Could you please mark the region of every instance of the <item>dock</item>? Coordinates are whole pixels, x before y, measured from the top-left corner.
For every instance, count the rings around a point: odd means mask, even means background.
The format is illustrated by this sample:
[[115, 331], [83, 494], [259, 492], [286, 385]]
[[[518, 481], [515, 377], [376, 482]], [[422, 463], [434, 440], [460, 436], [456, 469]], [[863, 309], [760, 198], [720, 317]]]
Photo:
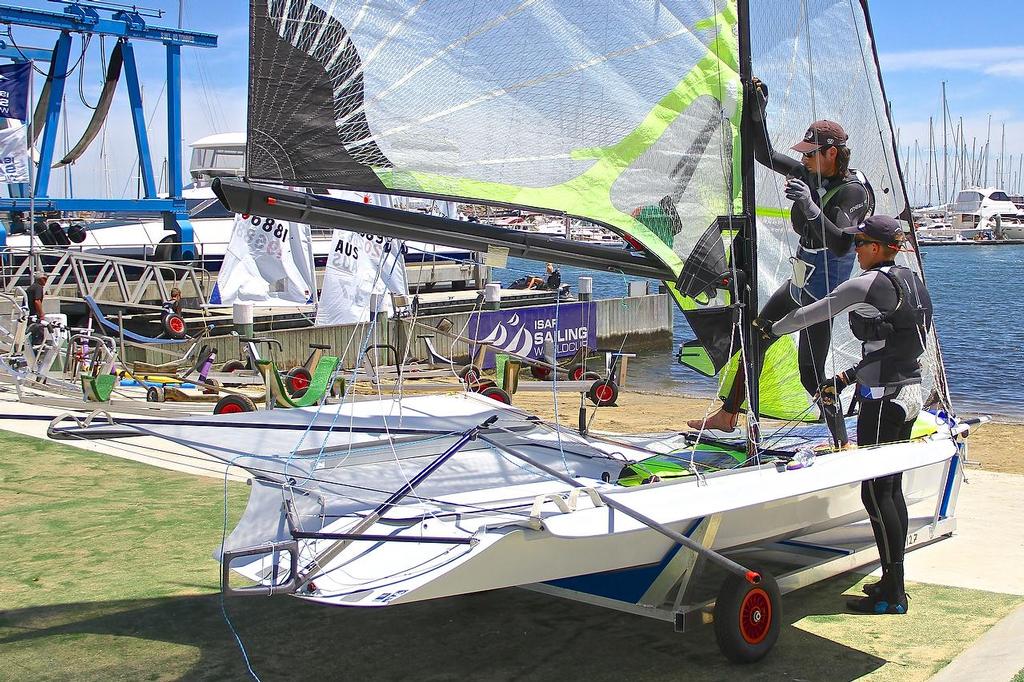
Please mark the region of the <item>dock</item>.
[[[472, 303], [478, 298], [475, 291], [428, 294], [423, 296], [453, 299], [455, 311], [393, 317], [381, 316], [369, 323], [267, 330], [259, 332], [260, 337], [274, 339], [282, 345], [273, 358], [281, 368], [301, 365], [308, 355], [310, 344], [328, 344], [346, 367], [356, 366], [368, 345], [391, 346], [401, 357], [426, 358], [426, 350], [420, 337], [431, 336], [437, 352], [461, 362], [468, 361], [471, 352], [466, 341], [453, 341], [450, 336], [477, 336], [469, 328], [473, 316], [478, 314]], [[573, 306], [592, 306], [593, 324], [585, 334], [564, 333], [562, 356], [571, 355], [575, 344], [584, 343], [590, 349], [617, 348], [625, 342], [631, 352], [669, 348], [672, 342], [672, 303], [666, 293], [578, 302], [545, 302], [534, 297], [519, 299], [520, 306], [504, 306], [498, 311], [481, 310], [480, 314], [494, 314], [510, 327], [527, 325], [525, 311], [532, 318], [547, 316], [554, 320], [556, 307], [564, 323], [575, 313]], [[152, 363], [165, 362], [182, 351], [181, 344], [154, 344], [145, 346], [126, 345], [125, 360]], [[203, 341], [217, 352], [218, 362], [237, 358], [239, 353], [239, 337], [231, 335], [211, 336]]]

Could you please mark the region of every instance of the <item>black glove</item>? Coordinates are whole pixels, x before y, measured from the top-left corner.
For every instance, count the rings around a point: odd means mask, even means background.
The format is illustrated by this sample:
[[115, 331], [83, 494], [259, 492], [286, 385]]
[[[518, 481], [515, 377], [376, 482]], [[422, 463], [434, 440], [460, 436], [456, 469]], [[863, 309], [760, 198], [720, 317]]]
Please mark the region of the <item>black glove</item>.
[[751, 81], [751, 87], [752, 105], [751, 110], [754, 120], [763, 122], [768, 99], [768, 86], [754, 76]]
[[773, 322], [765, 318], [758, 316], [752, 321], [751, 325], [754, 333], [758, 335], [763, 345], [767, 346], [771, 344], [779, 338], [772, 331]]
[[817, 396], [825, 405], [833, 405], [837, 403], [839, 394], [850, 384], [844, 371], [832, 378], [827, 380], [820, 385]]
[[814, 203], [812, 190], [804, 181], [798, 178], [791, 178], [787, 180], [785, 188], [785, 196], [799, 206], [808, 220], [813, 220], [821, 213], [821, 209]]

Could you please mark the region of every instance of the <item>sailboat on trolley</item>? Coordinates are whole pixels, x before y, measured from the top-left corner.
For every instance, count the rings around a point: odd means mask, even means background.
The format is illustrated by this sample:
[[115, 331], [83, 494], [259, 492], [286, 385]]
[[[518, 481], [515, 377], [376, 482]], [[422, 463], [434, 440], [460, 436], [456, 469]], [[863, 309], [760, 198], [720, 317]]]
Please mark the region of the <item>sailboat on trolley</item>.
[[[501, 0], [475, 5], [453, 2], [253, 0], [251, 4], [250, 89], [246, 179], [218, 179], [214, 190], [231, 211], [480, 249], [663, 280], [699, 339], [686, 348], [686, 361], [722, 378], [746, 364], [747, 431], [731, 438], [692, 433], [601, 436], [573, 431], [473, 394], [365, 401], [133, 426], [140, 431], [192, 446], [252, 473], [252, 489], [246, 512], [219, 552], [229, 594], [287, 594], [335, 606], [384, 607], [502, 587], [522, 586], [688, 625], [712, 614], [721, 650], [736, 661], [758, 660], [773, 646], [781, 625], [780, 593], [872, 560], [870, 534], [859, 493], [862, 480], [902, 472], [914, 543], [950, 535], [969, 421], [953, 417], [934, 333], [923, 361], [930, 411], [921, 413], [910, 441], [818, 454], [813, 466], [795, 467], [794, 453], [828, 438], [797, 375], [795, 338], [783, 337], [758, 361], [757, 338], [748, 333], [760, 299], [785, 281], [796, 241], [777, 177], [753, 164], [745, 102], [753, 74], [773, 86], [772, 137], [797, 140], [808, 122], [827, 117], [844, 121], [861, 170], [874, 186], [878, 212], [910, 218], [865, 3], [834, 0], [688, 0], [652, 2], [597, 0], [569, 5]], [[626, 238], [636, 248], [625, 250], [348, 202], [314, 193], [345, 189], [518, 207], [592, 221]], [[854, 365], [860, 345], [837, 323], [828, 366]], [[900, 255], [904, 265], [921, 271], [913, 252]]]

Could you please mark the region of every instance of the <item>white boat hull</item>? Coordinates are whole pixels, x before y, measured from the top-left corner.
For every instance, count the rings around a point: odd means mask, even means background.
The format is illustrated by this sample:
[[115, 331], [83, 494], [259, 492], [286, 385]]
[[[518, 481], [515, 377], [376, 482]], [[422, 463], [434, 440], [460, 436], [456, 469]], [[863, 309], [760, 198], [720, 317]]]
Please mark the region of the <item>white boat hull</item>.
[[[267, 441], [246, 450], [278, 454], [251, 460], [216, 445], [199, 447], [255, 474], [248, 508], [224, 548], [230, 552], [277, 543], [277, 552], [262, 551], [233, 560], [232, 569], [264, 585], [279, 584], [287, 576], [291, 547], [297, 547], [302, 597], [329, 604], [373, 607], [658, 565], [675, 551], [676, 544], [663, 534], [579, 491], [572, 495], [567, 483], [537, 475], [528, 466], [475, 440], [401, 503], [386, 510], [378, 521], [367, 526], [364, 521], [396, 485], [381, 482], [401, 468], [400, 481], [409, 481], [451, 443], [441, 435], [431, 449], [406, 451], [372, 432], [371, 424], [387, 423], [396, 444], [403, 438], [398, 428], [416, 431], [426, 424], [445, 424], [440, 414], [451, 415], [444, 427], [457, 434], [495, 414], [501, 423], [522, 425], [525, 414], [471, 394], [343, 405], [340, 415], [317, 413], [311, 423], [360, 427], [353, 434], [281, 431], [268, 424]], [[905, 492], [912, 515], [932, 517], [946, 493], [949, 461], [957, 454], [957, 446], [940, 424], [938, 434], [909, 443], [870, 447], [819, 456], [813, 467], [781, 471], [773, 464], [719, 471], [699, 480], [691, 477], [632, 487], [614, 484], [622, 456], [633, 461], [652, 455], [652, 449], [629, 449], [640, 444], [574, 438], [567, 432], [539, 431], [515, 442], [535, 454], [545, 451], [550, 467], [567, 466], [578, 482], [680, 533], [689, 534], [700, 521], [714, 517], [720, 524], [710, 547], [719, 552], [812, 534], [866, 519], [860, 496], [860, 481], [903, 471]], [[337, 538], [293, 540], [283, 502], [291, 504], [293, 525], [303, 532], [339, 534], [355, 532], [374, 539], [339, 542]], [[212, 427], [144, 427], [147, 433], [212, 440]], [[269, 413], [282, 426], [303, 420], [299, 411]], [[268, 413], [251, 413], [236, 420], [268, 419]], [[346, 501], [333, 503], [329, 494], [343, 492]], [[366, 450], [348, 450], [342, 435], [356, 448], [370, 444]], [[665, 441], [671, 446], [679, 434], [664, 434]], [[649, 576], [622, 576], [623, 580], [654, 579]], [[290, 482], [282, 487], [281, 464]], [[301, 438], [302, 448], [287, 446]], [[616, 459], [599, 456], [614, 450]]]

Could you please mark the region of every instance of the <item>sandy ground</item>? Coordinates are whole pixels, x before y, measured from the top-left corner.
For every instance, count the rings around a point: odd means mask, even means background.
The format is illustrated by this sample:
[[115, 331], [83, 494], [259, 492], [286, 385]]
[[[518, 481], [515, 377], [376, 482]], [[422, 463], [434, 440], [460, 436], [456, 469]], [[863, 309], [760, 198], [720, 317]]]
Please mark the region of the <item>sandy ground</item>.
[[[620, 395], [617, 407], [599, 408], [595, 417], [593, 406], [587, 401], [589, 425], [592, 430], [629, 433], [679, 430], [685, 428], [685, 422], [689, 419], [702, 417], [706, 410], [716, 411], [720, 404], [717, 400], [702, 398], [689, 398], [671, 395], [623, 391]], [[1024, 451], [1024, 424], [1002, 421], [997, 419], [973, 430], [968, 440], [970, 462], [980, 464], [981, 468], [994, 472], [1024, 474], [1024, 458], [1017, 458], [1017, 453]], [[548, 419], [553, 419], [551, 393], [519, 393], [514, 396], [514, 404]], [[558, 402], [559, 422], [575, 428], [579, 419], [579, 400], [574, 394], [562, 393]]]

